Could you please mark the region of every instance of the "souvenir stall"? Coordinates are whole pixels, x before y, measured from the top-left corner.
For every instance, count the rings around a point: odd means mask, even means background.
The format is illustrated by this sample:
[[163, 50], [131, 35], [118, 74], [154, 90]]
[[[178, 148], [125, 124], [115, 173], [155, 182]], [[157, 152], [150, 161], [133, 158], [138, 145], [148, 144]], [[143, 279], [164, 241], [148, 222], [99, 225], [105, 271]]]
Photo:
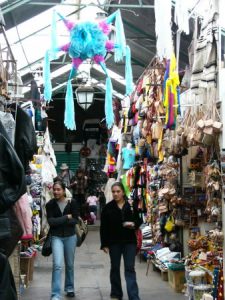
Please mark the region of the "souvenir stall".
[[[4, 260], [9, 272], [6, 274], [12, 274], [15, 282], [16, 291], [19, 300], [20, 295], [33, 279], [33, 274], [34, 260], [37, 254], [37, 247], [34, 242], [38, 241], [40, 236], [42, 223], [44, 221], [41, 211], [42, 196], [44, 197], [43, 187], [50, 181], [52, 183], [54, 177], [56, 177], [54, 152], [51, 147], [48, 130], [44, 133], [41, 129], [40, 124], [47, 115], [43, 115], [38, 124], [35, 120], [35, 112], [32, 101], [26, 101], [18, 100], [15, 96], [16, 93], [8, 90], [8, 83], [16, 88], [18, 83], [18, 79], [15, 75], [16, 71], [16, 64], [12, 56], [10, 61], [6, 64], [1, 64], [1, 79], [3, 80], [0, 101], [0, 119], [1, 143], [2, 154], [1, 155], [1, 178], [5, 178], [1, 183], [1, 199], [0, 222], [1, 260]], [[4, 298], [4, 291], [0, 291], [1, 296]], [[10, 288], [14, 289], [13, 282]]]
[[[210, 13], [202, 22], [201, 27], [198, 27], [198, 17], [195, 21], [194, 46], [190, 48], [189, 56], [194, 58], [182, 79], [177, 72], [176, 58], [173, 54], [167, 59], [161, 59], [169, 56], [164, 54], [159, 55], [151, 62], [137, 82], [134, 93], [122, 101], [122, 116], [119, 127], [114, 126], [109, 140], [106, 170], [110, 176], [121, 180], [124, 185], [128, 197], [134, 201], [144, 216], [144, 220], [148, 226], [143, 226], [143, 235], [148, 232], [147, 238], [143, 239], [141, 254], [148, 260], [148, 274], [150, 262], [156, 268], [160, 269], [164, 280], [168, 280], [170, 285], [175, 291], [185, 293], [189, 300], [212, 299], [223, 299], [223, 255], [222, 208], [222, 189], [220, 139], [222, 126], [218, 89], [218, 83], [216, 79], [219, 56], [217, 52], [218, 44], [217, 8], [212, 5]], [[207, 53], [211, 53], [205, 62], [201, 59]], [[210, 45], [203, 41], [207, 39], [213, 41]], [[196, 31], [201, 30], [198, 39]]]

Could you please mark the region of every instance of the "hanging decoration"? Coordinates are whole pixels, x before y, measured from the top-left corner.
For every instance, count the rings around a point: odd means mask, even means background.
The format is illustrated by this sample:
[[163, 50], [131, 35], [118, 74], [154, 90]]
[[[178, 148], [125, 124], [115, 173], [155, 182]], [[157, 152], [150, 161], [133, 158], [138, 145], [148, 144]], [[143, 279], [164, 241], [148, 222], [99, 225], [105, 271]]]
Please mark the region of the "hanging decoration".
[[171, 130], [175, 129], [176, 125], [176, 119], [180, 109], [179, 106], [179, 76], [176, 70], [176, 59], [174, 54], [173, 54], [170, 60], [167, 61], [166, 71], [165, 73], [163, 89], [164, 87], [164, 102], [163, 102], [166, 112], [166, 121], [165, 119], [166, 128], [173, 129]]
[[189, 10], [189, 5], [188, 1], [176, 0], [175, 6], [174, 17], [175, 23], [176, 23], [178, 27], [178, 31], [183, 32], [187, 35], [190, 33], [189, 26], [189, 15], [188, 8]]
[[[106, 121], [108, 128], [111, 128], [114, 122], [112, 99], [113, 88], [110, 76], [109, 76], [105, 62], [106, 53], [114, 51], [115, 62], [122, 61], [125, 57], [126, 79], [126, 94], [129, 95], [133, 92], [133, 81], [130, 50], [126, 43], [123, 25], [120, 10], [118, 10], [108, 17], [106, 19], [94, 22], [85, 22], [75, 23], [71, 22], [58, 13], [59, 17], [64, 23], [70, 34], [70, 41], [66, 44], [60, 47], [57, 47], [56, 40], [56, 18], [54, 13], [54, 21], [52, 25], [53, 30], [51, 40], [52, 42], [51, 49], [46, 52], [44, 63], [44, 82], [45, 86], [44, 95], [45, 100], [49, 102], [52, 96], [52, 88], [50, 76], [50, 61], [56, 58], [55, 53], [62, 51], [68, 53], [72, 60], [72, 66], [67, 85], [64, 125], [71, 130], [76, 130], [74, 111], [73, 93], [71, 89], [71, 81], [74, 76], [76, 76], [78, 68], [86, 59], [90, 59], [101, 66], [106, 76], [106, 85], [105, 108]], [[109, 35], [112, 29], [112, 23], [114, 23], [116, 36], [115, 43], [109, 39]]]
[[157, 50], [157, 54], [160, 59], [167, 58], [165, 59], [170, 59], [171, 56], [173, 51], [172, 33], [171, 28], [171, 15], [172, 7], [171, 0], [164, 0], [163, 3], [163, 10], [162, 7], [162, 1], [160, 0], [155, 0], [154, 2], [155, 14], [155, 28], [157, 40], [156, 46]]

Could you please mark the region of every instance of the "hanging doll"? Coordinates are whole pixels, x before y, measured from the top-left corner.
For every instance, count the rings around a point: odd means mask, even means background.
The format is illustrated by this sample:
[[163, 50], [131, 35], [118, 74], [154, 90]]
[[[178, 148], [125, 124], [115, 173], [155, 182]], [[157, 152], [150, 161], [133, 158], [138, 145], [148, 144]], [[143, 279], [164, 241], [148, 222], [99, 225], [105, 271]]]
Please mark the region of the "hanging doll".
[[[74, 131], [76, 128], [74, 113], [73, 91], [71, 81], [76, 74], [79, 67], [86, 59], [90, 59], [101, 66], [106, 76], [106, 84], [105, 107], [106, 121], [108, 128], [111, 128], [114, 122], [112, 99], [112, 92], [113, 90], [111, 80], [108, 73], [105, 62], [105, 57], [108, 52], [114, 51], [115, 62], [122, 61], [125, 56], [126, 58], [126, 94], [130, 95], [133, 89], [133, 84], [131, 64], [131, 57], [130, 50], [126, 43], [123, 25], [120, 11], [118, 10], [105, 19], [94, 22], [85, 21], [87, 22], [74, 23], [67, 20], [62, 15], [58, 14], [60, 18], [64, 23], [70, 34], [70, 41], [66, 44], [60, 47], [57, 47], [56, 38], [56, 15], [55, 11], [52, 26], [52, 44], [51, 49], [46, 52], [44, 60], [44, 83], [45, 87], [44, 94], [45, 101], [50, 101], [52, 97], [52, 88], [50, 74], [50, 61], [57, 58], [56, 53], [60, 51], [68, 53], [72, 60], [72, 68], [68, 80], [65, 102], [65, 108], [64, 123], [67, 128]], [[115, 43], [108, 38], [110, 31], [111, 33], [113, 21], [115, 24], [115, 28], [116, 38]]]

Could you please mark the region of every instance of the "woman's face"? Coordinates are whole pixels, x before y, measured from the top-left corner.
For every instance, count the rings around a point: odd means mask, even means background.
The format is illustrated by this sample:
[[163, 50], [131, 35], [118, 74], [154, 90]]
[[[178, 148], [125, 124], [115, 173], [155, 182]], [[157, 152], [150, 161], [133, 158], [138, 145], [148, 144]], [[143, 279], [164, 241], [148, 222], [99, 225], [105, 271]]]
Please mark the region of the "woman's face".
[[114, 186], [112, 189], [112, 191], [113, 199], [118, 202], [124, 199], [124, 193], [122, 189], [118, 186]]
[[65, 195], [65, 191], [60, 184], [55, 184], [53, 187], [53, 192], [55, 199], [62, 199]]

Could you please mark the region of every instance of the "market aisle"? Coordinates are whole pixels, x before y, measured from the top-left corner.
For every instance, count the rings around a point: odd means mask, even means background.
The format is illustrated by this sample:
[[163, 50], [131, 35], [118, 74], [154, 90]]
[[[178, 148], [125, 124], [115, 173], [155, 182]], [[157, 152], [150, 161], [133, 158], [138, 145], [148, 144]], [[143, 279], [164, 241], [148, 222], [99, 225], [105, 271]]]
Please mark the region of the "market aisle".
[[[103, 253], [99, 249], [99, 235], [98, 231], [89, 231], [89, 232], [86, 242], [81, 246], [83, 247], [77, 249], [76, 258], [76, 300], [109, 300], [109, 263], [108, 256]], [[138, 258], [136, 265], [141, 300], [183, 300], [185, 299], [184, 295], [175, 293], [173, 291], [169, 286], [167, 282], [163, 282], [159, 274], [150, 270], [149, 271], [148, 277], [146, 277], [146, 263], [144, 262], [140, 263]], [[47, 258], [39, 257], [38, 262], [38, 267], [35, 268], [34, 279], [30, 286], [23, 294], [21, 300], [46, 300], [50, 299], [49, 295], [51, 278], [51, 258]], [[123, 287], [124, 293], [124, 300], [128, 300], [125, 287]]]

